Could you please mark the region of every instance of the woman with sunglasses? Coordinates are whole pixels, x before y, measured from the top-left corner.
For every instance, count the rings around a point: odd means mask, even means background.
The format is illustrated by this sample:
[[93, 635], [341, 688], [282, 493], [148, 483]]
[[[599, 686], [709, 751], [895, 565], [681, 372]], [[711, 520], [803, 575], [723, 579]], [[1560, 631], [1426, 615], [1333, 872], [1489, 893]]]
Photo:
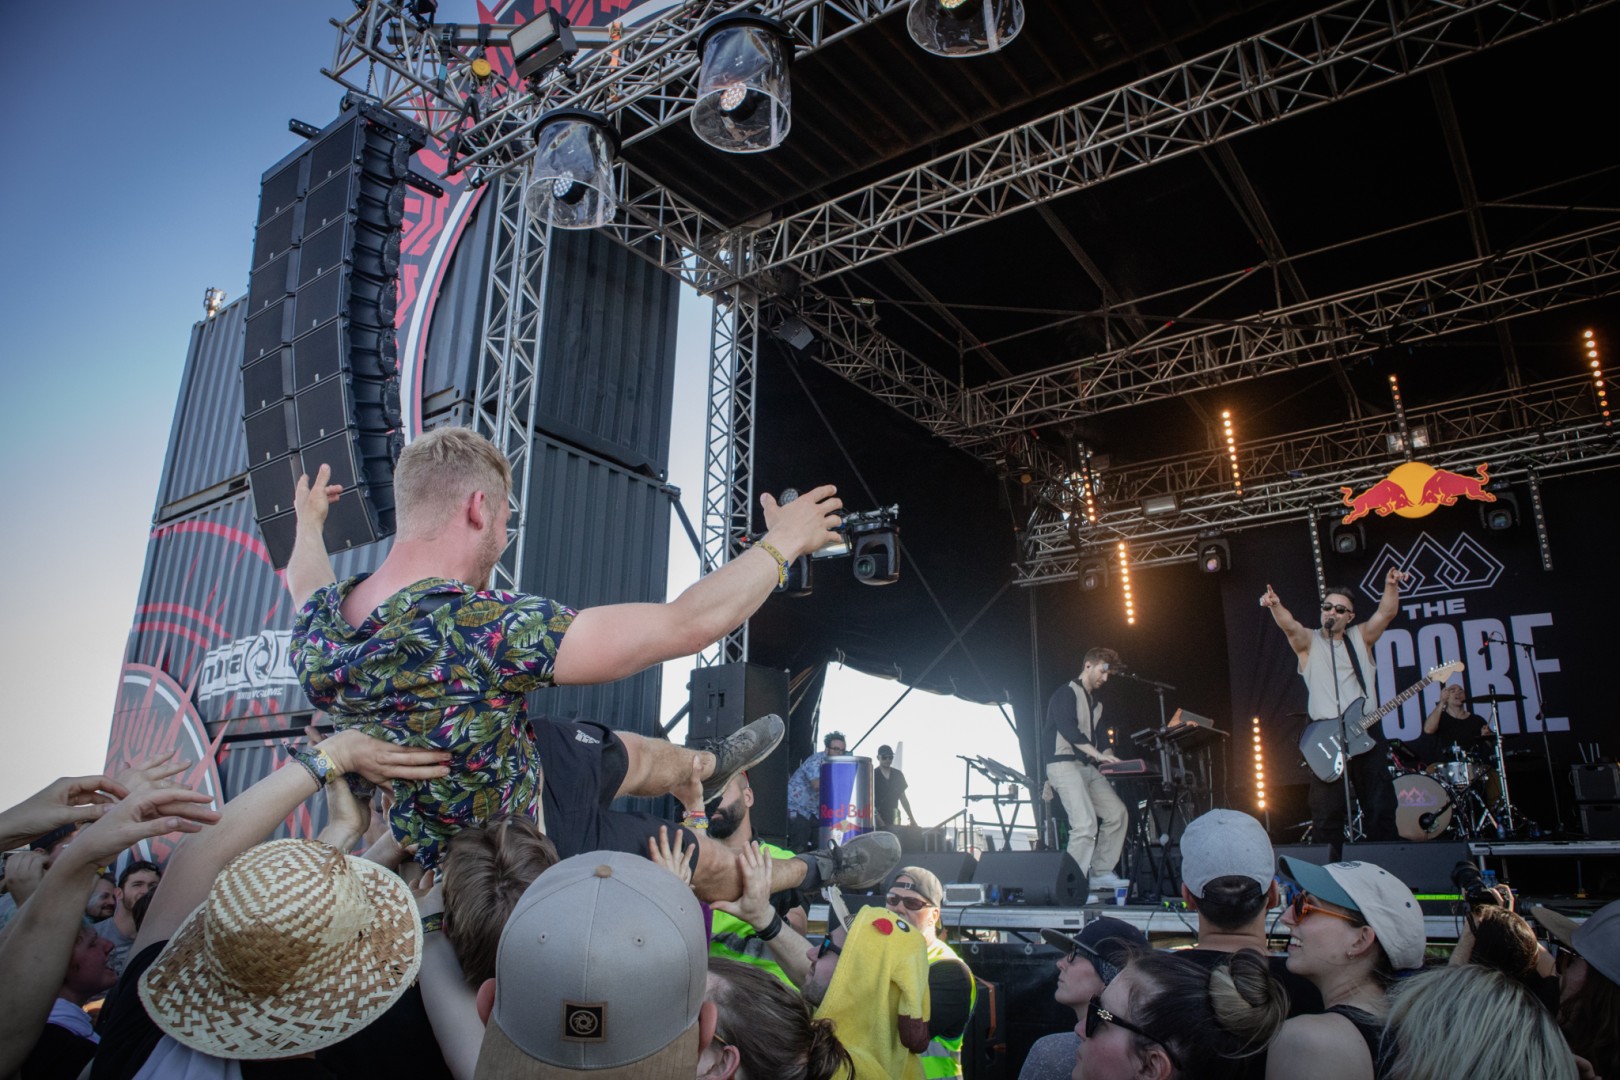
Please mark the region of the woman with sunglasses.
[[1614, 901], [1599, 909], [1578, 926], [1572, 919], [1541, 905], [1531, 909], [1532, 916], [1549, 931], [1557, 943], [1555, 962], [1560, 979], [1560, 1002], [1556, 1018], [1573, 1052], [1590, 1063], [1593, 1074], [1613, 1080], [1620, 1075], [1620, 901]]
[[1389, 1007], [1386, 991], [1398, 972], [1422, 967], [1426, 932], [1421, 910], [1410, 889], [1388, 872], [1370, 863], [1343, 862], [1320, 866], [1284, 856], [1279, 861], [1281, 872], [1300, 888], [1281, 920], [1291, 931], [1286, 959], [1289, 970], [1308, 979], [1320, 990], [1327, 1010], [1319, 1015], [1288, 1019], [1268, 1055], [1267, 1080], [1290, 1080], [1308, 1075], [1313, 1080], [1373, 1080], [1386, 1074], [1380, 1067], [1380, 1038]]
[[1242, 950], [1208, 968], [1173, 953], [1138, 953], [1100, 995], [1089, 1000], [1076, 1031], [1082, 1036], [1072, 1080], [1242, 1080], [1250, 1075], [1250, 1059], [1267, 1047], [1283, 1025], [1288, 1006], [1286, 993], [1270, 974], [1267, 959], [1255, 950]]
[[[1098, 997], [1126, 964], [1133, 952], [1149, 949], [1148, 939], [1141, 931], [1122, 920], [1102, 916], [1089, 922], [1078, 936], [1071, 936], [1053, 929], [1042, 929], [1043, 941], [1065, 953], [1057, 961], [1057, 984], [1053, 995], [1056, 1004], [1071, 1010], [1075, 1018], [1083, 1020], [1088, 1002]], [[1063, 1080], [1071, 1075], [1079, 1046], [1079, 1033], [1065, 1022], [1066, 1030], [1037, 1039], [1025, 1059], [1018, 1080]]]

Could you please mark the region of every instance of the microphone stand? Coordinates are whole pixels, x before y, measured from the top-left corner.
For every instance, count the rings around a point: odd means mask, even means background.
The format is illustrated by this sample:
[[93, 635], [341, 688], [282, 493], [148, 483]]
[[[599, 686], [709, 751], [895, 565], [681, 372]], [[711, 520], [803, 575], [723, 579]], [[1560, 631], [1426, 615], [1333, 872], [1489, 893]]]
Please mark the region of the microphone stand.
[[[1329, 646], [1330, 670], [1334, 681], [1335, 707], [1339, 714], [1340, 737], [1340, 750], [1343, 761], [1341, 780], [1345, 803], [1345, 822], [1342, 836], [1336, 843], [1330, 838], [1330, 853], [1336, 862], [1342, 855], [1342, 845], [1346, 842], [1353, 843], [1358, 840], [1352, 802], [1350, 740], [1342, 701], [1339, 695], [1339, 682], [1334, 640], [1330, 629], [1324, 632]], [[1345, 629], [1346, 640], [1342, 644], [1346, 650], [1351, 648]], [[1352, 670], [1354, 670], [1354, 662], [1352, 657]], [[1369, 691], [1364, 687], [1364, 695]]]
[[[1166, 713], [1165, 694], [1176, 689], [1173, 685], [1139, 676], [1125, 671], [1112, 671], [1113, 677], [1124, 678], [1151, 688], [1157, 694], [1161, 733], [1167, 728], [1168, 722]], [[1164, 739], [1159, 738], [1158, 745], [1163, 782], [1168, 784], [1171, 778], [1169, 746]]]
[[1540, 727], [1544, 750], [1544, 758], [1546, 762], [1553, 799], [1557, 832], [1561, 837], [1567, 833], [1562, 819], [1561, 802], [1558, 792], [1556, 774], [1552, 761], [1545, 717], [1545, 708], [1538, 671], [1535, 660], [1535, 647], [1533, 643], [1521, 643], [1511, 639], [1508, 644], [1524, 651], [1527, 664], [1530, 670], [1532, 683], [1535, 689], [1537, 708], [1536, 718]]

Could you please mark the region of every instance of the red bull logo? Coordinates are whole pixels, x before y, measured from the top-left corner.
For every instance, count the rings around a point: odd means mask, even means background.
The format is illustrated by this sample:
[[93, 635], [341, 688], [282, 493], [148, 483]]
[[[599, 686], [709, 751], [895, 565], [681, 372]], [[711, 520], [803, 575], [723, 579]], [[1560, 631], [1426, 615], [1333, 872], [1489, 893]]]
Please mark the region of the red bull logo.
[[1410, 518], [1424, 517], [1439, 506], [1452, 506], [1461, 498], [1494, 503], [1496, 496], [1485, 489], [1489, 482], [1488, 463], [1479, 464], [1474, 477], [1438, 468], [1419, 462], [1407, 462], [1397, 467], [1384, 479], [1377, 482], [1359, 495], [1355, 495], [1351, 487], [1341, 487], [1342, 501], [1351, 511], [1342, 518], [1343, 524], [1350, 524], [1373, 513], [1383, 518], [1393, 513]]

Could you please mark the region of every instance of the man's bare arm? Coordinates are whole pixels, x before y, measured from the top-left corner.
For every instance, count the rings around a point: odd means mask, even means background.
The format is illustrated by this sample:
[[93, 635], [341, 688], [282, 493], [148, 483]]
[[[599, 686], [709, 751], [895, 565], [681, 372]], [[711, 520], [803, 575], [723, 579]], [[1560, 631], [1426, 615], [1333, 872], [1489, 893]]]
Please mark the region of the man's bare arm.
[[1260, 601], [1261, 606], [1269, 610], [1277, 626], [1283, 630], [1295, 652], [1303, 657], [1310, 651], [1310, 630], [1300, 623], [1281, 602], [1269, 584]]
[[1363, 623], [1362, 634], [1365, 644], [1371, 648], [1399, 611], [1399, 587], [1406, 579], [1407, 575], [1398, 569], [1392, 567], [1387, 573], [1384, 589], [1378, 606], [1370, 617]]
[[759, 543], [694, 584], [669, 603], [609, 605], [581, 610], [564, 636], [555, 661], [554, 676], [557, 684], [582, 685], [603, 683], [623, 678], [659, 663], [698, 652], [742, 624], [770, 595], [778, 583], [778, 564], [766, 547], [774, 547], [788, 563], [835, 541], [841, 503], [831, 485], [815, 489], [786, 506], [779, 506], [769, 493], [761, 497], [768, 530]]
[[307, 476], [300, 476], [295, 489], [295, 516], [297, 524], [294, 545], [285, 574], [295, 609], [301, 608], [318, 589], [337, 579], [324, 544], [323, 531], [330, 504], [337, 500], [342, 490], [341, 485], [329, 485], [330, 466], [323, 464], [319, 469], [313, 486]]

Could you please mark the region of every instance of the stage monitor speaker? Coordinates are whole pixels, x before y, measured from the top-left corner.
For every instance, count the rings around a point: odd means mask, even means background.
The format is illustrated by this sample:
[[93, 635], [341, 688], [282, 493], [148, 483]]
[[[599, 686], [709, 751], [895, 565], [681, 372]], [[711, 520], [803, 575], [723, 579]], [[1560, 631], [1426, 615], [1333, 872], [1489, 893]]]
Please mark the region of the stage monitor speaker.
[[942, 884], [969, 883], [975, 881], [978, 862], [970, 852], [940, 852], [926, 853], [914, 851], [902, 854], [899, 866], [916, 866], [934, 873]]
[[1344, 845], [1342, 861], [1371, 863], [1384, 869], [1406, 884], [1418, 898], [1425, 914], [1443, 915], [1452, 913], [1452, 902], [1461, 896], [1451, 880], [1451, 872], [1458, 861], [1471, 858], [1467, 841], [1450, 841], [1403, 842], [1368, 842]]
[[[759, 717], [773, 713], [789, 721], [790, 711], [787, 674], [782, 670], [745, 663], [732, 663], [694, 668], [688, 685], [690, 710], [686, 743], [689, 747], [700, 747], [731, 734]], [[787, 781], [797, 763], [790, 761], [789, 740], [786, 736], [774, 752], [748, 773], [755, 800], [750, 815], [755, 836], [783, 845], [788, 837]]]
[[292, 484], [301, 473], [313, 477], [322, 463], [332, 467], [332, 481], [345, 492], [327, 520], [324, 537], [330, 551], [382, 540], [394, 532], [393, 468], [405, 440], [397, 367], [396, 315], [405, 186], [411, 156], [426, 143], [426, 131], [365, 103], [353, 104], [302, 148], [264, 173], [252, 256], [242, 360], [243, 419], [256, 517], [273, 565], [283, 569], [290, 557], [293, 537]]
[[1018, 1076], [1032, 1044], [1042, 1036], [1074, 1030], [1074, 1011], [1054, 1001], [1057, 978], [1057, 962], [1064, 954], [1045, 944], [1020, 944], [964, 943], [955, 947], [980, 983], [978, 1005], [962, 1049], [963, 1080], [1010, 1080]]
[[1570, 766], [1570, 778], [1577, 802], [1611, 802], [1620, 801], [1620, 765], [1608, 763], [1574, 764]]
[[1583, 802], [1578, 805], [1582, 831], [1589, 840], [1620, 840], [1620, 802]]
[[1088, 898], [1088, 878], [1067, 852], [1022, 852], [998, 851], [983, 853], [975, 871], [974, 882], [986, 886], [998, 903], [1037, 906], [1082, 907]]

